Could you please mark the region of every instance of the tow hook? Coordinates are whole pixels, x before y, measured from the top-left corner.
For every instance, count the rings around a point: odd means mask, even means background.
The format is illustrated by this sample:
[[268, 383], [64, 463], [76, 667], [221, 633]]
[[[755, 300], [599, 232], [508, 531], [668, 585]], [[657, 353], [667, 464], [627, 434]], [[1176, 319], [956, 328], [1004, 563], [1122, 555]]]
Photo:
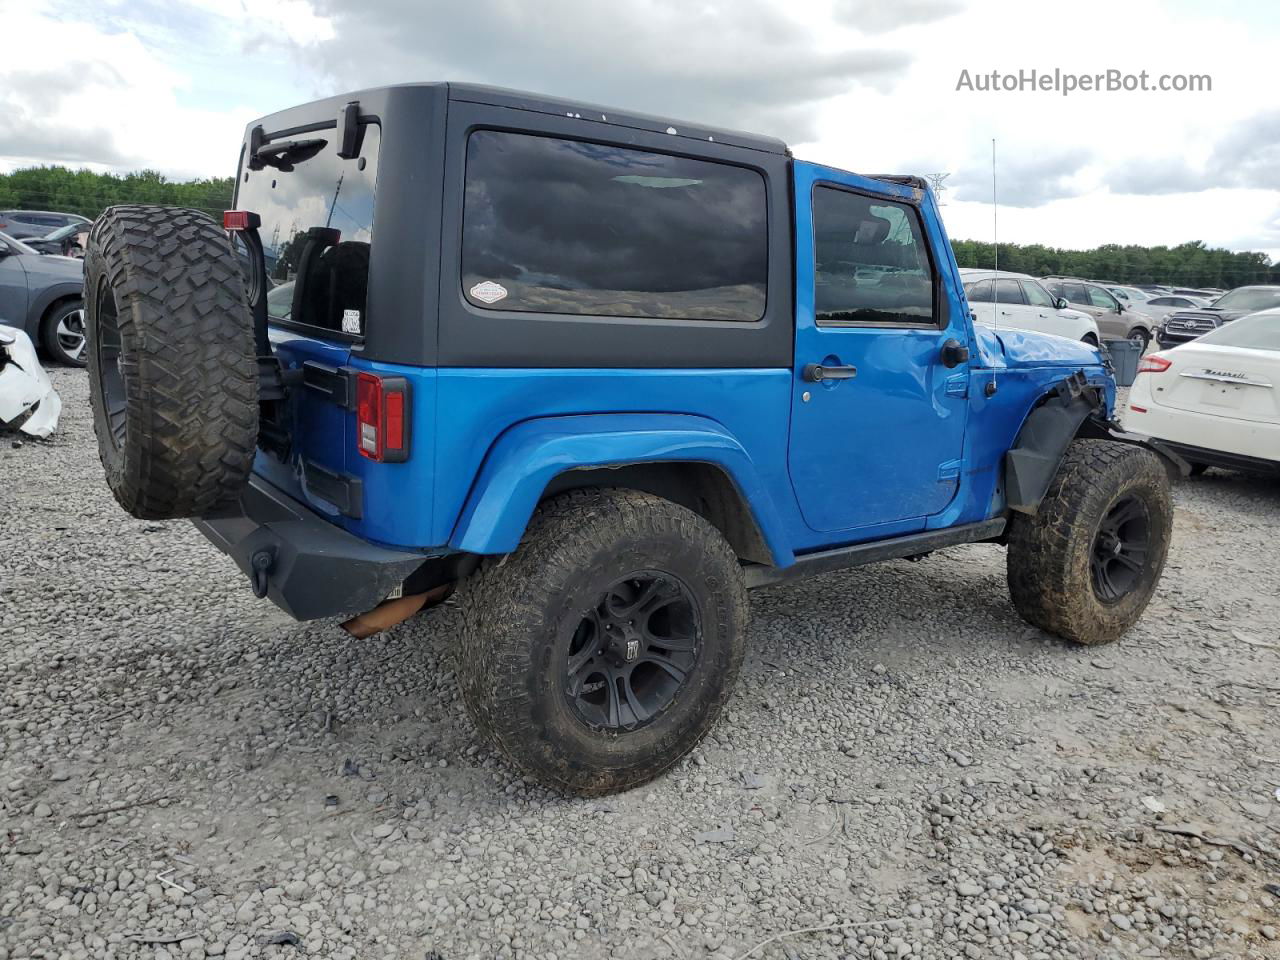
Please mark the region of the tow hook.
[[257, 551], [252, 555], [250, 577], [252, 590], [256, 598], [261, 599], [267, 595], [270, 574], [275, 558], [274, 551], [265, 548]]

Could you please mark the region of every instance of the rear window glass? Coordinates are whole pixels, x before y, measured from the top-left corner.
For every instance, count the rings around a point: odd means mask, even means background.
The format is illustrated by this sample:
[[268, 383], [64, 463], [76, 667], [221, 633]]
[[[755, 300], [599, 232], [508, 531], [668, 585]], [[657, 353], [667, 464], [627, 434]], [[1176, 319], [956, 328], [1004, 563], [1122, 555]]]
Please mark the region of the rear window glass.
[[1198, 342], [1223, 346], [1240, 347], [1270, 351], [1280, 351], [1280, 312], [1270, 312], [1244, 317], [1224, 325], [1200, 337]]
[[462, 254], [462, 290], [471, 305], [484, 309], [566, 314], [743, 321], [758, 321], [765, 313], [768, 259], [766, 190], [763, 177], [756, 171], [730, 165], [599, 144], [498, 131], [476, 131], [468, 140]]
[[[359, 158], [349, 159], [337, 157], [334, 128], [290, 135], [301, 146], [283, 157], [285, 169], [268, 165], [259, 170], [250, 170], [247, 156], [243, 164], [235, 208], [259, 214], [268, 274], [273, 286], [267, 298], [269, 315], [275, 320], [290, 320], [332, 331], [355, 335], [364, 333], [369, 256], [373, 233], [374, 200], [381, 129], [375, 124], [366, 124]], [[307, 275], [302, 306], [292, 315], [293, 291], [304, 263]]]

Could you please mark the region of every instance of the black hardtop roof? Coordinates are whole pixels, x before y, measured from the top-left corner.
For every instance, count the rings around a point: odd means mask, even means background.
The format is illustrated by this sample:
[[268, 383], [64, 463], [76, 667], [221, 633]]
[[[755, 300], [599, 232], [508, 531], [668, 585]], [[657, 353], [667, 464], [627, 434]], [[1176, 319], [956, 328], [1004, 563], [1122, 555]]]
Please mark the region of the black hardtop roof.
[[538, 94], [478, 84], [449, 83], [450, 100], [470, 102], [513, 108], [623, 126], [700, 140], [706, 140], [778, 154], [789, 154], [788, 146], [780, 139], [613, 108], [582, 101], [550, 97]]
[[478, 84], [442, 82], [421, 82], [362, 89], [287, 108], [250, 122], [249, 127], [260, 123], [268, 125], [267, 134], [289, 132], [288, 125], [283, 131], [273, 129], [278, 122], [293, 123], [322, 105], [327, 109], [337, 104], [383, 97], [390, 91], [408, 89], [435, 90], [446, 89], [449, 100], [516, 109], [653, 132], [777, 154], [790, 155], [787, 145], [779, 139], [601, 106], [585, 102]]

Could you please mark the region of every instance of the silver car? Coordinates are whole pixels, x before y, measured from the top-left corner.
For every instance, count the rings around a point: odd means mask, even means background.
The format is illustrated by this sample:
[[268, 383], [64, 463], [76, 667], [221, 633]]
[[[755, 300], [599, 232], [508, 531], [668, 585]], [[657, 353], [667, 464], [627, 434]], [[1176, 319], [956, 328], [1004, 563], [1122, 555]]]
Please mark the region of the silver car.
[[1088, 281], [1065, 278], [1045, 278], [1042, 282], [1052, 295], [1066, 299], [1071, 306], [1088, 314], [1094, 318], [1104, 339], [1131, 339], [1143, 344], [1144, 350], [1153, 338], [1156, 324], [1150, 315], [1126, 305], [1116, 298], [1104, 285]]
[[1162, 322], [1171, 312], [1184, 309], [1200, 309], [1209, 305], [1211, 301], [1207, 299], [1174, 295], [1165, 295], [1151, 298], [1141, 305], [1143, 312], [1150, 314], [1158, 323]]

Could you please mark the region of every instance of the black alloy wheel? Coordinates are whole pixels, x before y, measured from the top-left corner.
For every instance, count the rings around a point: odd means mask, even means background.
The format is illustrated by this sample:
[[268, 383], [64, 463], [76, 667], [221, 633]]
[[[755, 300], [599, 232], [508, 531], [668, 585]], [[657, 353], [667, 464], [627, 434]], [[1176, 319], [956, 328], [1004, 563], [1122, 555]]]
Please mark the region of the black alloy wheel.
[[654, 721], [673, 703], [698, 661], [701, 646], [700, 613], [688, 588], [675, 577], [654, 571], [640, 571], [613, 584], [579, 622], [568, 650], [564, 692], [579, 719], [594, 729], [629, 732]]
[[125, 442], [127, 418], [127, 399], [123, 368], [124, 360], [116, 299], [113, 291], [107, 283], [100, 283], [97, 295], [97, 344], [96, 361], [102, 389], [102, 403], [109, 439], [114, 448], [120, 449]]
[[1149, 561], [1151, 530], [1150, 517], [1145, 503], [1137, 496], [1125, 496], [1115, 503], [1103, 519], [1095, 536], [1091, 554], [1091, 570], [1095, 594], [1103, 603], [1114, 603], [1131, 593], [1142, 580]]

